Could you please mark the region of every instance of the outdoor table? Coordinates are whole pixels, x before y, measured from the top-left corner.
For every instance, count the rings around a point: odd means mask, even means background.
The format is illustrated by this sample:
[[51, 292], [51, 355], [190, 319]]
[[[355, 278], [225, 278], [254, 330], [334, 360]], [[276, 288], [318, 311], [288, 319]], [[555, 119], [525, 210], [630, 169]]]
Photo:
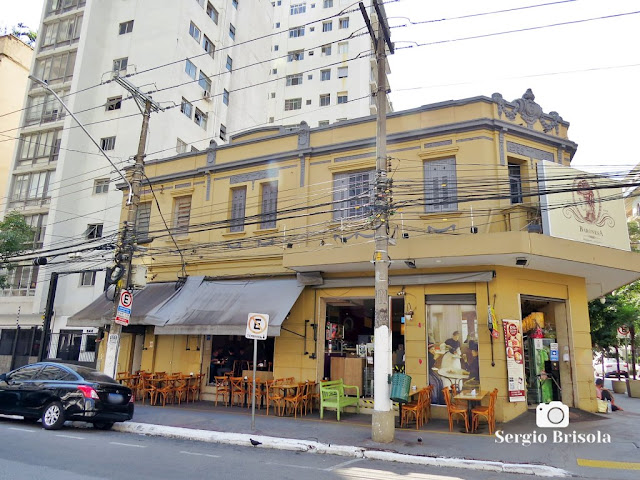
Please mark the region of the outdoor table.
[[[483, 398], [491, 392], [477, 389], [475, 395], [472, 395], [471, 391], [464, 391], [454, 396], [453, 399], [458, 400], [465, 400], [467, 404], [468, 419], [471, 424], [472, 416], [472, 410], [474, 406], [479, 405]], [[468, 432], [465, 430], [462, 432], [467, 433], [475, 433], [471, 427]]]
[[432, 371], [436, 372], [439, 376], [448, 380], [453, 385], [455, 385], [458, 391], [462, 390], [462, 385], [463, 381], [469, 379], [469, 372], [462, 370], [447, 370], [432, 368]]

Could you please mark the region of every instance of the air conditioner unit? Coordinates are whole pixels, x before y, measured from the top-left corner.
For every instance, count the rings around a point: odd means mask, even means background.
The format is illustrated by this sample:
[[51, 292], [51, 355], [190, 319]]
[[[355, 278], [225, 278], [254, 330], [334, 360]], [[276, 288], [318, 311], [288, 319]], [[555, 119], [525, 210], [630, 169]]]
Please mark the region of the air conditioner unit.
[[212, 100], [211, 93], [210, 91], [204, 90], [202, 95], [204, 100], [210, 101]]

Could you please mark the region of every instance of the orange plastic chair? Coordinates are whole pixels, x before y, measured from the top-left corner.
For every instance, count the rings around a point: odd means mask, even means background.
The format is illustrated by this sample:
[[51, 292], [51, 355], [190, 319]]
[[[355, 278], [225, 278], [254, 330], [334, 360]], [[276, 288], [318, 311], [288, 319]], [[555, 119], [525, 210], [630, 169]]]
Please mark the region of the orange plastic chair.
[[469, 420], [468, 415], [467, 408], [459, 406], [452, 402], [451, 395], [451, 389], [445, 386], [442, 390], [447, 408], [449, 424], [450, 431], [453, 431], [453, 417], [458, 416], [464, 418], [465, 422], [465, 426], [467, 433], [469, 430]]
[[488, 406], [479, 406], [472, 408], [472, 431], [478, 430], [480, 417], [486, 417], [489, 429], [489, 433], [492, 434], [495, 430], [495, 403], [497, 398], [498, 390], [497, 388], [490, 393], [489, 404]]

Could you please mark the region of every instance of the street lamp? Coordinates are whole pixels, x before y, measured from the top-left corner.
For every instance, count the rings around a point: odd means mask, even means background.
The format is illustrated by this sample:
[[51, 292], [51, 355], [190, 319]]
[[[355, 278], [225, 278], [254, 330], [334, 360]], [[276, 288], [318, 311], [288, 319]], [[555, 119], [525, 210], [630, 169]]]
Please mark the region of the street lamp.
[[128, 194], [127, 205], [130, 205], [132, 201], [132, 187], [130, 182], [113, 162], [87, 130], [84, 126], [73, 113], [56, 93], [48, 84], [47, 82], [29, 74], [28, 78], [41, 86], [55, 97], [60, 102], [61, 106], [65, 109], [94, 144], [111, 165], [113, 166], [128, 186]]

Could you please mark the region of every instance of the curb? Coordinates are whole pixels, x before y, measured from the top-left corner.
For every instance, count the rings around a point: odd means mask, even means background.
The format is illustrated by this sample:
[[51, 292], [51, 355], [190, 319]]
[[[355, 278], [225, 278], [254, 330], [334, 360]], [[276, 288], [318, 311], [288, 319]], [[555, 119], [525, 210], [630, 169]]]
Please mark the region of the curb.
[[569, 477], [570, 473], [562, 469], [545, 465], [525, 464], [520, 464], [458, 458], [421, 456], [369, 449], [361, 447], [328, 444], [312, 441], [256, 435], [203, 430], [130, 422], [114, 424], [113, 430], [121, 432], [199, 441], [211, 443], [220, 443], [247, 447], [251, 445], [250, 438], [261, 443], [262, 448], [268, 448], [301, 452], [337, 455], [358, 458], [443, 467], [450, 467], [477, 470], [524, 474], [546, 477]]

